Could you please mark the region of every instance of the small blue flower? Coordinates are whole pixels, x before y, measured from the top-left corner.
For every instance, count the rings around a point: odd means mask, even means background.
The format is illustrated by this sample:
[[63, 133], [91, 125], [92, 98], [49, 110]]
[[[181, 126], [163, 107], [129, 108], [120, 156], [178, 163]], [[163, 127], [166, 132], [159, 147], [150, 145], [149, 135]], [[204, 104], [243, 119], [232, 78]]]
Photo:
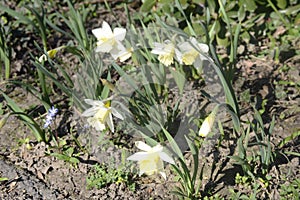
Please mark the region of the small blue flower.
[[44, 125], [44, 129], [48, 127], [50, 124], [51, 126], [51, 124], [54, 119], [56, 114], [57, 114], [58, 110], [58, 109], [53, 106], [51, 106], [53, 107], [48, 110], [48, 113], [46, 117], [46, 121]]

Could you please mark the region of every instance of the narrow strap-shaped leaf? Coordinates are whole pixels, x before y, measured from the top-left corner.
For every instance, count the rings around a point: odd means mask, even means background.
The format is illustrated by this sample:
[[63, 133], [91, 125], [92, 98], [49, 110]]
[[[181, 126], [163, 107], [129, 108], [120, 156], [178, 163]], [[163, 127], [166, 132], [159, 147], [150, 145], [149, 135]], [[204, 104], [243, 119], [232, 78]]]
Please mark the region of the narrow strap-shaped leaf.
[[0, 92], [3, 96], [7, 102], [9, 107], [11, 108], [14, 113], [12, 114], [18, 115], [23, 121], [32, 131], [38, 142], [39, 141], [46, 141], [45, 134], [43, 130], [41, 130], [41, 129], [37, 123], [29, 116], [25, 113], [24, 112], [15, 102], [2, 91], [0, 89]]

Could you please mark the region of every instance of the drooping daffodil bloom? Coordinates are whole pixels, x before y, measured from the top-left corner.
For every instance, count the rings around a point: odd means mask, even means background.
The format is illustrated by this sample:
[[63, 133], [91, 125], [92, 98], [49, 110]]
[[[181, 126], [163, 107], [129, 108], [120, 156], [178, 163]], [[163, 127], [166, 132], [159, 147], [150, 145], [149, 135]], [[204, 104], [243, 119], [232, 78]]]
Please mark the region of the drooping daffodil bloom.
[[214, 123], [219, 106], [216, 106], [212, 112], [206, 117], [201, 126], [198, 134], [202, 137], [206, 137], [211, 131], [214, 124]]
[[200, 68], [201, 64], [202, 64], [202, 60], [205, 60], [206, 58], [206, 57], [202, 55], [208, 53], [209, 49], [208, 45], [207, 45], [203, 43], [198, 43], [198, 42], [195, 38], [191, 37], [189, 41], [184, 42], [179, 45], [179, 49], [181, 50], [182, 54], [181, 61], [186, 65], [195, 65], [193, 66], [197, 69]]
[[44, 54], [41, 56], [40, 56], [38, 60], [40, 61], [38, 62], [43, 62], [44, 60], [44, 62], [48, 60], [48, 57], [52, 59], [55, 57], [58, 51], [65, 48], [67, 46], [61, 46], [54, 49], [50, 49], [52, 50], [47, 51], [47, 55], [45, 54]]
[[97, 100], [85, 99], [84, 101], [88, 104], [92, 106], [92, 107], [86, 110], [82, 113], [82, 116], [87, 117], [89, 117], [87, 119], [88, 123], [98, 131], [102, 131], [106, 128], [106, 124], [112, 132], [114, 132], [114, 128], [112, 116], [113, 115], [118, 118], [123, 120], [123, 118], [121, 114], [115, 109], [110, 106], [110, 102], [109, 100], [103, 101]]
[[107, 22], [103, 21], [102, 28], [97, 28], [92, 30], [92, 32], [97, 39], [97, 45], [96, 52], [99, 52], [108, 53], [112, 51], [116, 51], [115, 52], [121, 49], [123, 47], [119, 46], [123, 44], [119, 43], [124, 40], [126, 35], [126, 29], [122, 28], [114, 28], [114, 30], [113, 31]]
[[163, 42], [165, 43], [159, 43], [155, 42], [154, 44], [154, 48], [152, 49], [151, 53], [159, 55], [158, 56], [158, 60], [165, 65], [168, 66], [174, 63], [174, 58], [178, 61], [180, 61], [181, 54], [179, 50], [176, 48], [175, 44], [170, 41], [171, 40], [167, 40]]
[[166, 179], [166, 174], [164, 171], [164, 165], [163, 161], [165, 161], [171, 164], [175, 164], [174, 160], [167, 154], [163, 152], [163, 148], [164, 147], [159, 144], [153, 147], [151, 147], [145, 143], [141, 141], [139, 141], [135, 143], [135, 144], [138, 149], [142, 150], [142, 152], [138, 152], [128, 157], [127, 160], [139, 161], [138, 162], [139, 167], [140, 171], [139, 174], [140, 176], [145, 173], [147, 175], [151, 175], [159, 173], [163, 176], [164, 179]]

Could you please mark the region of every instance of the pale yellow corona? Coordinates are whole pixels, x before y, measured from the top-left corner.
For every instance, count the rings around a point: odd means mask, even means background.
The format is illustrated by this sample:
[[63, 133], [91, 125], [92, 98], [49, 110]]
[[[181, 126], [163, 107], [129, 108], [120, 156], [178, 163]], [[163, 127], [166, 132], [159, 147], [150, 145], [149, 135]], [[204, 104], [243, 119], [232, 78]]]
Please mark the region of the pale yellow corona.
[[158, 55], [158, 60], [165, 65], [168, 66], [174, 63], [174, 58], [178, 60], [180, 60], [181, 55], [179, 51], [177, 50], [175, 46], [171, 41], [167, 40], [163, 43], [154, 43], [154, 47], [151, 53]]
[[141, 141], [139, 141], [135, 143], [137, 147], [138, 148], [144, 152], [138, 152], [134, 154], [127, 158], [127, 160], [139, 161], [138, 162], [138, 163], [140, 171], [139, 175], [145, 174], [147, 175], [151, 175], [156, 174], [158, 173], [162, 175], [164, 179], [166, 179], [166, 175], [164, 171], [164, 166], [163, 161], [165, 161], [172, 164], [175, 164], [173, 159], [167, 154], [163, 152], [163, 148], [164, 147], [159, 144], [153, 147], [151, 147], [145, 143]]
[[87, 121], [89, 125], [96, 129], [98, 131], [102, 131], [106, 128], [106, 124], [112, 132], [114, 132], [114, 128], [112, 116], [113, 115], [120, 119], [123, 119], [122, 115], [117, 112], [114, 108], [110, 107], [110, 101], [101, 101], [97, 100], [85, 99], [86, 103], [93, 106], [82, 113], [82, 116], [87, 117]]

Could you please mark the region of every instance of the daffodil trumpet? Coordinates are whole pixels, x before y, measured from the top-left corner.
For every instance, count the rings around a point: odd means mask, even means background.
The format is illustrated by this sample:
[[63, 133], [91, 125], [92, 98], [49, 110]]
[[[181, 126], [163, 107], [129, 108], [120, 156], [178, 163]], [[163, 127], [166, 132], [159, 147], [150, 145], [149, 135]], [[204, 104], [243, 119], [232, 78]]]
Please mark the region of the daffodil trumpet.
[[107, 125], [111, 131], [114, 132], [114, 127], [112, 115], [122, 120], [123, 120], [123, 116], [114, 108], [113, 109], [110, 105], [111, 101], [109, 100], [104, 100], [102, 101], [98, 100], [87, 99], [83, 100], [88, 104], [92, 106], [92, 107], [86, 110], [82, 113], [82, 116], [87, 117], [87, 122], [98, 131], [102, 131], [106, 129]]

